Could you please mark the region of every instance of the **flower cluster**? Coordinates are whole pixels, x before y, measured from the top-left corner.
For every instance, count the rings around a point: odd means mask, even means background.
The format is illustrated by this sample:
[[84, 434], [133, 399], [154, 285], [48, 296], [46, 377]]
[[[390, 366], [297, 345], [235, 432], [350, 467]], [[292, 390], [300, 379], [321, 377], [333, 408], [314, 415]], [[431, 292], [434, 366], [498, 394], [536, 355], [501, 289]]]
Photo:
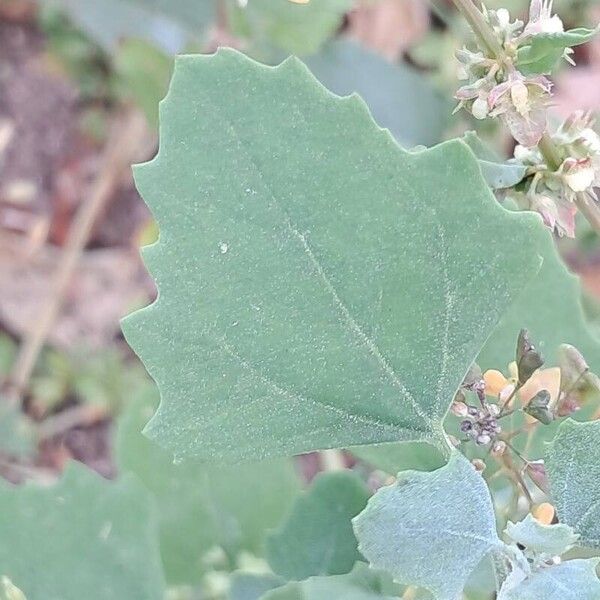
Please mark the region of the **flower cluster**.
[[572, 45], [583, 43], [596, 34], [594, 30], [579, 29], [565, 32], [561, 19], [552, 13], [552, 0], [532, 0], [528, 22], [512, 21], [507, 10], [484, 10], [480, 15], [478, 46], [476, 50], [463, 49], [458, 52], [459, 76], [466, 83], [455, 93], [459, 103], [457, 110], [463, 107], [477, 119], [497, 117], [502, 120], [518, 143], [512, 162], [524, 167], [524, 180], [507, 192], [521, 209], [537, 211], [548, 227], [559, 235], [574, 236], [576, 213], [598, 201], [594, 188], [600, 186], [600, 138], [594, 129], [590, 114], [576, 113], [567, 120], [551, 135], [548, 130], [548, 107], [552, 94], [552, 83], [547, 76], [562, 57], [571, 62]]
[[[457, 53], [459, 64], [459, 78], [467, 82], [456, 93], [460, 108], [465, 108], [476, 118], [501, 117], [517, 141], [527, 147], [535, 146], [544, 134], [547, 124], [547, 107], [551, 96], [552, 82], [542, 73], [523, 73], [520, 69], [519, 49], [531, 45], [532, 39], [539, 35], [564, 31], [562, 22], [558, 16], [551, 16], [551, 1], [533, 0], [531, 4], [528, 24], [518, 20], [511, 22], [507, 9], [484, 10], [483, 16], [494, 33], [502, 51], [493, 57], [483, 48], [474, 51], [464, 48]], [[570, 49], [565, 49], [565, 58], [570, 54]]]
[[600, 187], [600, 136], [593, 128], [594, 123], [590, 113], [576, 112], [563, 123], [551, 137], [555, 149], [561, 162], [557, 170], [551, 169], [539, 149], [519, 145], [515, 148], [514, 162], [527, 166], [529, 175], [518, 190], [513, 190], [508, 194], [520, 208], [537, 211], [542, 217], [546, 226], [560, 235], [574, 236], [575, 230], [576, 201], [578, 197], [584, 202], [598, 202], [598, 197], [594, 188]]
[[[502, 372], [493, 369], [482, 373], [478, 366], [474, 364], [451, 405], [451, 413], [462, 419], [459, 426], [460, 432], [466, 436], [466, 441], [471, 440], [480, 446], [488, 446], [494, 456], [501, 456], [507, 447], [500, 421], [518, 410], [523, 412], [531, 423], [549, 424], [557, 418], [569, 416], [579, 409], [590, 391], [600, 389], [600, 382], [590, 369], [580, 352], [572, 346], [564, 344], [558, 350], [559, 366], [544, 369], [544, 359], [532, 343], [526, 330], [522, 330], [518, 338], [514, 362], [510, 363], [508, 378]], [[470, 391], [476, 396], [476, 402], [468, 402], [467, 395]]]

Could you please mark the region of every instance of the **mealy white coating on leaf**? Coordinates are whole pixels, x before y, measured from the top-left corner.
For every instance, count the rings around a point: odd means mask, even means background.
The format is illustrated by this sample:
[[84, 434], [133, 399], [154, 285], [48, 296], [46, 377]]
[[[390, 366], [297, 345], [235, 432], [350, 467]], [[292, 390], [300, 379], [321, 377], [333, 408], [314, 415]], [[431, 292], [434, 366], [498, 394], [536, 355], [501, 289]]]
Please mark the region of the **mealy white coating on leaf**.
[[[323, 89], [298, 60], [292, 58], [276, 68], [263, 67], [231, 49], [210, 56], [179, 57], [169, 95], [161, 107], [161, 144], [157, 159], [136, 169], [136, 183], [160, 224], [160, 242], [144, 250], [144, 258], [159, 287], [158, 301], [125, 320], [122, 328], [160, 388], [162, 403], [146, 432], [182, 460], [191, 457], [229, 462], [333, 447], [408, 440], [428, 441], [448, 451], [441, 425], [452, 397], [471, 363], [503, 313], [538, 270], [540, 262], [532, 240], [540, 224], [532, 215], [512, 214], [499, 207], [484, 182], [474, 156], [462, 142], [448, 142], [425, 152], [402, 152], [388, 132], [377, 127], [359, 97], [339, 98]], [[220, 252], [220, 243], [227, 242], [227, 253]]]
[[551, 497], [556, 506], [560, 521], [572, 527], [580, 536], [579, 545], [600, 548], [600, 421], [581, 423], [569, 419], [561, 424], [555, 438], [548, 447], [545, 459], [545, 464], [550, 486]]
[[600, 559], [578, 559], [564, 562], [560, 564], [537, 570], [532, 573], [517, 585], [509, 588], [503, 588], [498, 595], [498, 600], [598, 600], [600, 596], [600, 582], [596, 574], [596, 568]]
[[446, 466], [429, 473], [410, 471], [399, 474], [395, 484], [380, 489], [370, 500], [365, 510], [353, 520], [360, 551], [373, 567], [390, 572], [399, 583], [423, 587], [432, 592], [437, 600], [455, 600], [459, 598], [468, 579], [484, 556], [504, 547], [497, 534], [493, 507], [486, 483], [466, 458], [455, 451]]
[[511, 540], [524, 546], [531, 552], [547, 554], [554, 556], [560, 556], [566, 552], [575, 545], [579, 537], [570, 526], [560, 523], [559, 524], [547, 525], [541, 523], [529, 514], [521, 521], [516, 523], [510, 522], [507, 524], [506, 533], [511, 539]]

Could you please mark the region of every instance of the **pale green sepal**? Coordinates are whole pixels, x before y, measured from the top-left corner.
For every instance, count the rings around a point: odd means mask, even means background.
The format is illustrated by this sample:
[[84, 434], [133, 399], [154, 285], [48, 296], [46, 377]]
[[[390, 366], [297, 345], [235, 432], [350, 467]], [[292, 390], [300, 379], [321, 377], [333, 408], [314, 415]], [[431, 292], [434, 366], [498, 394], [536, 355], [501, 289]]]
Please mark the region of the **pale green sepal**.
[[550, 73], [568, 49], [588, 42], [597, 34], [598, 29], [577, 28], [569, 31], [552, 33], [541, 33], [533, 36], [530, 43], [519, 48], [517, 55], [517, 68], [525, 75]]

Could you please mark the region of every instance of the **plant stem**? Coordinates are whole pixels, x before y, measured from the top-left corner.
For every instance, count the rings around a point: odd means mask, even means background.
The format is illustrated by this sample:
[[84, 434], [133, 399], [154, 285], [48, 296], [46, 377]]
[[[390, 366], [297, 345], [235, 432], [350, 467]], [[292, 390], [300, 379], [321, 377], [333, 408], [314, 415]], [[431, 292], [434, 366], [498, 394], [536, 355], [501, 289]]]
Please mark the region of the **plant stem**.
[[538, 147], [546, 163], [551, 170], [555, 171], [559, 169], [562, 162], [560, 155], [556, 146], [548, 133], [546, 131], [539, 142]]
[[502, 46], [498, 40], [492, 28], [486, 21], [482, 13], [473, 2], [472, 0], [452, 0], [457, 8], [465, 18], [476, 35], [491, 57], [500, 58], [504, 53]]
[[76, 214], [65, 245], [62, 257], [53, 278], [50, 296], [43, 306], [41, 313], [25, 335], [17, 356], [10, 373], [4, 398], [9, 406], [19, 406], [30, 377], [46, 339], [59, 313], [80, 257], [95, 224], [119, 182], [120, 178], [140, 150], [141, 143], [147, 135], [145, 121], [141, 115], [133, 111], [124, 116], [115, 126], [106, 148], [103, 166], [87, 197], [82, 203]]
[[584, 194], [577, 194], [575, 201], [577, 207], [595, 231], [596, 233], [600, 234], [600, 208], [594, 203], [590, 203]]

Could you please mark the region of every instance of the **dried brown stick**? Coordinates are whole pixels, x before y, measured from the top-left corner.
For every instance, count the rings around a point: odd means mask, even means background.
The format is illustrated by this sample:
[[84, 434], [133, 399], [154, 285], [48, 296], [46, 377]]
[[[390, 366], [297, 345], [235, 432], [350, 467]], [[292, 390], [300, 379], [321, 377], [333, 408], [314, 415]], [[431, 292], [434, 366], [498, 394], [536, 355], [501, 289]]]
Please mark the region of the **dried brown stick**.
[[21, 400], [46, 339], [62, 307], [64, 299], [79, 259], [86, 245], [95, 224], [117, 187], [122, 176], [136, 158], [148, 136], [145, 120], [139, 112], [130, 110], [116, 121], [106, 146], [100, 172], [92, 185], [88, 196], [81, 205], [76, 214], [68, 234], [63, 253], [52, 282], [50, 294], [37, 320], [32, 323], [21, 344], [7, 381], [4, 396], [9, 405], [18, 406]]

